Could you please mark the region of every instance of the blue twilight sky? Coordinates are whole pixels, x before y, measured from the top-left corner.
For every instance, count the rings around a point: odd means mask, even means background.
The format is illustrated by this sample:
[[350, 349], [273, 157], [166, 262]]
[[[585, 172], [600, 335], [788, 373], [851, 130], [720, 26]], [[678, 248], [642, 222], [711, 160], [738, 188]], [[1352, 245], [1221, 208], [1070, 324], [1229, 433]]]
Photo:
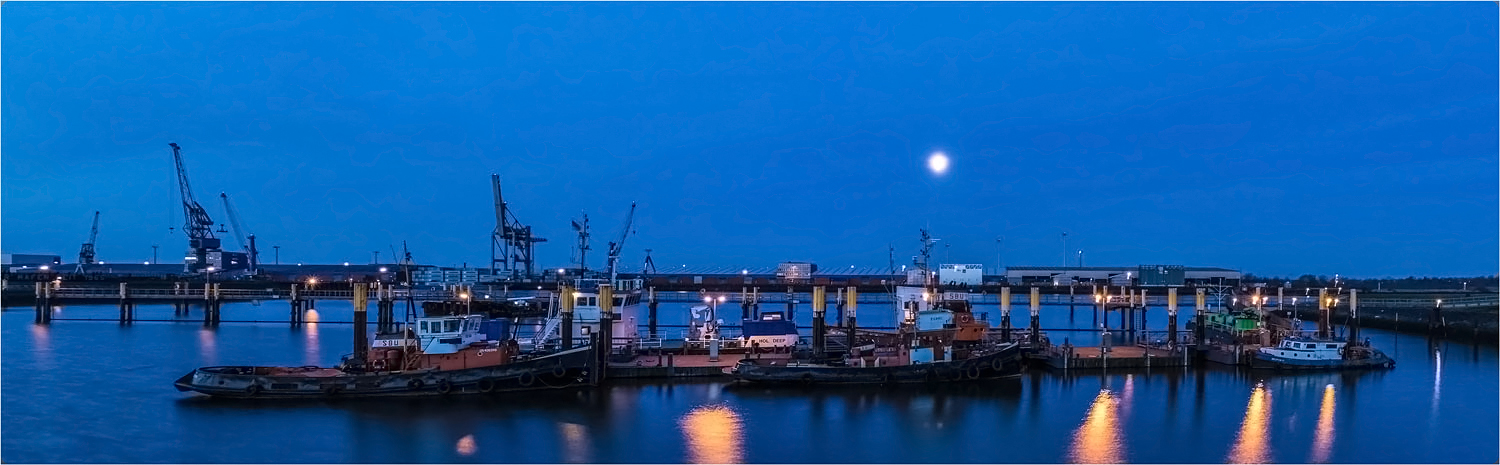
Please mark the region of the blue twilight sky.
[[[1175, 264], [1234, 267], [1257, 274], [1488, 275], [1500, 268], [1500, 170], [1497, 155], [1497, 5], [1492, 2], [1438, 3], [352, 3], [11, 3], [0, 8], [0, 132], [3, 247], [7, 252], [51, 252], [74, 260], [94, 210], [103, 211], [98, 251], [104, 261], [144, 261], [159, 243], [166, 262], [185, 247], [175, 180], [168, 141], [182, 145], [195, 195], [217, 222], [228, 223], [217, 195], [226, 191], [265, 250], [280, 244], [283, 262], [365, 262], [408, 239], [419, 262], [448, 265], [485, 263], [493, 220], [489, 173], [502, 174], [505, 196], [519, 216], [550, 241], [537, 249], [544, 266], [567, 263], [573, 241], [568, 219], [586, 211], [595, 225], [591, 266], [619, 231], [631, 200], [641, 204], [622, 262], [636, 267], [649, 247], [658, 266], [703, 265], [759, 266], [806, 259], [824, 266], [886, 266], [891, 243], [901, 266], [917, 251], [919, 227], [933, 229], [940, 262], [1059, 266], [1065, 230], [1071, 257], [1083, 249], [1087, 265]], [[935, 149], [950, 154], [952, 169], [942, 177], [927, 172], [925, 159]]]

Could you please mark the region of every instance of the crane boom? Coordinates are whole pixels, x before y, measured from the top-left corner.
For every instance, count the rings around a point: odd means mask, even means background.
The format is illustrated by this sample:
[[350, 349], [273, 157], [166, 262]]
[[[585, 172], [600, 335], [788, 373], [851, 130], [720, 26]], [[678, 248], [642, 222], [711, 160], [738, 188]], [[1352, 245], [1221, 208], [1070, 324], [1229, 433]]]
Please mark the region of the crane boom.
[[195, 272], [210, 266], [211, 252], [218, 252], [219, 240], [213, 234], [212, 227], [214, 223], [200, 204], [194, 199], [179, 147], [176, 143], [169, 143], [172, 149], [184, 214], [184, 229], [189, 239], [189, 256], [185, 257], [185, 272]]
[[95, 211], [90, 234], [87, 241], [82, 244], [79, 255], [78, 264], [78, 271], [81, 272], [85, 264], [93, 264], [95, 261], [95, 244], [98, 231], [98, 226], [100, 211]]
[[229, 218], [230, 224], [233, 228], [234, 238], [239, 245], [246, 253], [248, 261], [248, 273], [255, 274], [258, 267], [258, 251], [256, 248], [255, 235], [242, 227], [239, 218], [238, 210], [233, 207], [227, 194], [221, 191], [220, 195], [226, 214]]
[[519, 279], [523, 267], [526, 278], [534, 275], [534, 251], [536, 243], [546, 242], [547, 239], [533, 236], [531, 227], [520, 223], [503, 198], [498, 174], [492, 174], [492, 183], [496, 222], [492, 234], [491, 261], [492, 273], [498, 276], [502, 268], [509, 274], [511, 279]]
[[612, 284], [616, 278], [617, 272], [616, 270], [624, 243], [630, 232], [633, 221], [633, 216], [636, 209], [636, 203], [632, 202], [631, 206], [626, 218], [623, 229], [618, 237], [618, 239], [609, 243], [608, 252], [608, 270]]

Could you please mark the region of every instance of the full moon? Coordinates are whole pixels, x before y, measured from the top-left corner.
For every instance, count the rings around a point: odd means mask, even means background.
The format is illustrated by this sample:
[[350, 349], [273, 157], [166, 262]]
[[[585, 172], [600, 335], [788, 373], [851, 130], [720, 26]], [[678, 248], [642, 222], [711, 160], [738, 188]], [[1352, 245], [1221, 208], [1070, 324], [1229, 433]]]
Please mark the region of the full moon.
[[949, 160], [947, 156], [941, 152], [936, 152], [930, 155], [927, 161], [929, 169], [936, 174], [941, 174], [945, 173], [949, 166]]

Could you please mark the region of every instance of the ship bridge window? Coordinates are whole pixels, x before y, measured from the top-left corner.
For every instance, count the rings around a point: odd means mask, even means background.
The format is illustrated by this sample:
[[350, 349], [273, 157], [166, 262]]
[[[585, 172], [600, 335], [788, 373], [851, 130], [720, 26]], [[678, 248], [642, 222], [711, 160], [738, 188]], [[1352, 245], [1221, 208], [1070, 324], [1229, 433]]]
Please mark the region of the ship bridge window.
[[424, 333], [428, 333], [429, 332], [428, 323], [427, 321], [420, 321], [420, 332]]
[[444, 332], [455, 332], [459, 331], [459, 326], [460, 320], [446, 320], [444, 323]]
[[597, 297], [581, 297], [575, 297], [575, 307], [598, 306]]
[[1325, 348], [1332, 349], [1337, 348], [1336, 344], [1326, 344]]

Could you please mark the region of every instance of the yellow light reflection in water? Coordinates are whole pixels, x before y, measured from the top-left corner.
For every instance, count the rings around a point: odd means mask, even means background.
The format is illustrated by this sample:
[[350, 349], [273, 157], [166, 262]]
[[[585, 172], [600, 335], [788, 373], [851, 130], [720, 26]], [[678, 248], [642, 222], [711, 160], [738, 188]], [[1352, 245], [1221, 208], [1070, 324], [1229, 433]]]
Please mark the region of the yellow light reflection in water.
[[50, 329], [47, 325], [33, 324], [30, 330], [33, 340], [34, 347], [33, 352], [37, 358], [38, 362], [45, 367], [50, 367], [51, 358], [50, 339]]
[[583, 425], [571, 423], [561, 423], [559, 426], [565, 442], [565, 461], [568, 463], [588, 463], [592, 462], [588, 437], [587, 427]]
[[457, 453], [463, 456], [472, 456], [477, 450], [477, 446], [473, 435], [471, 433], [470, 435], [466, 435], [459, 439], [456, 445], [456, 449]]
[[314, 309], [310, 309], [305, 312], [304, 319], [306, 323], [305, 332], [306, 336], [305, 349], [306, 359], [304, 365], [320, 365], [320, 346], [318, 342], [318, 321], [319, 317], [318, 312]]
[[1075, 433], [1073, 444], [1070, 451], [1070, 460], [1074, 463], [1124, 463], [1124, 451], [1119, 426], [1118, 401], [1108, 389], [1101, 391], [1095, 398], [1083, 423]]
[[1315, 437], [1314, 447], [1311, 462], [1318, 463], [1326, 463], [1331, 452], [1331, 447], [1334, 437], [1334, 429], [1333, 418], [1336, 400], [1334, 386], [1330, 384], [1325, 387], [1323, 395]]
[[1261, 384], [1257, 384], [1251, 394], [1244, 419], [1235, 444], [1228, 459], [1230, 463], [1244, 464], [1253, 463], [1265, 463], [1269, 461], [1269, 428], [1271, 401], [1270, 392]]
[[679, 421], [679, 425], [685, 435], [689, 454], [689, 461], [693, 463], [741, 463], [743, 459], [743, 437], [741, 419], [737, 413], [723, 405], [708, 405], [698, 407], [684, 415]]

